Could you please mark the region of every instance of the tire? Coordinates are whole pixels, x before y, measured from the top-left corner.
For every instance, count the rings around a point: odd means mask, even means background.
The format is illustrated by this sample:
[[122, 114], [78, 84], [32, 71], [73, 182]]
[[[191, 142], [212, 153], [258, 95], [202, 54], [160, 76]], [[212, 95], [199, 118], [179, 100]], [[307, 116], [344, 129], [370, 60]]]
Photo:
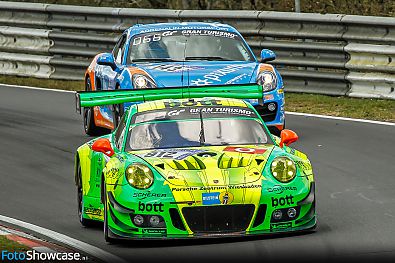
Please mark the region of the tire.
[[[122, 104], [115, 104], [117, 105], [113, 105], [113, 117], [114, 131], [118, 126], [124, 113], [124, 105]], [[120, 89], [118, 85], [116, 86], [116, 90], [118, 90]]]
[[[270, 132], [274, 135], [280, 137], [281, 135], [281, 131], [283, 130], [279, 130], [277, 127], [273, 126], [269, 126], [268, 128]], [[284, 121], [283, 128], [284, 130], [286, 126], [285, 125], [285, 119]]]
[[96, 223], [95, 220], [91, 220], [89, 219], [83, 218], [83, 194], [83, 188], [81, 172], [81, 167], [78, 163], [77, 186], [77, 196], [78, 210], [78, 214], [79, 220], [82, 225], [86, 227], [90, 227], [94, 225]]
[[[87, 135], [92, 136], [98, 136], [103, 135], [108, 133], [108, 130], [104, 128], [96, 126], [94, 120], [94, 111], [93, 107], [84, 107], [83, 112], [83, 116], [84, 130]], [[91, 85], [90, 78], [86, 78], [86, 91], [91, 91]]]
[[[104, 225], [103, 223], [104, 229], [103, 229], [105, 241], [109, 243], [116, 243], [117, 240], [111, 237], [110, 237], [108, 225], [108, 220], [107, 203], [107, 198], [105, 196], [104, 200]], [[104, 186], [103, 184], [104, 189], [101, 190], [104, 191], [104, 197], [106, 194], [105, 184]]]

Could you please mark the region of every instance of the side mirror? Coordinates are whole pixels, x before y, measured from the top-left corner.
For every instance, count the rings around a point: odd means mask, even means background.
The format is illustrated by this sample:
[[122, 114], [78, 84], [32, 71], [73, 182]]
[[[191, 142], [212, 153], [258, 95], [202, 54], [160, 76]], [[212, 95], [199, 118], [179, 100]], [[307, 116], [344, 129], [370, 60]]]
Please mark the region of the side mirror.
[[294, 131], [287, 129], [283, 129], [285, 130], [282, 130], [280, 135], [281, 139], [280, 143], [280, 147], [283, 148], [283, 145], [289, 146], [292, 142], [293, 143], [298, 140], [298, 136]]
[[114, 151], [111, 146], [111, 144], [109, 140], [105, 138], [100, 138], [94, 142], [92, 146], [92, 150], [97, 152], [101, 152], [110, 157], [113, 155], [114, 155]]
[[275, 52], [274, 52], [271, 50], [267, 49], [263, 49], [261, 52], [261, 62], [265, 62], [275, 60], [276, 56]]
[[113, 54], [111, 53], [102, 53], [97, 59], [97, 64], [99, 65], [110, 66], [113, 70], [117, 67], [116, 66]]

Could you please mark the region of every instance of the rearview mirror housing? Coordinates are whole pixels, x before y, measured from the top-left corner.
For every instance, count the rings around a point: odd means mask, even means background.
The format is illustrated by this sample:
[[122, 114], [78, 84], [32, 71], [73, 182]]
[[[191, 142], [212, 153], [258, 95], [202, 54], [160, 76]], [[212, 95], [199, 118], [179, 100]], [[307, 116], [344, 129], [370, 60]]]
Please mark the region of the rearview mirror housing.
[[99, 55], [97, 59], [97, 63], [98, 65], [109, 66], [114, 70], [116, 67], [116, 66], [113, 54], [111, 53], [104, 53], [100, 55]]
[[110, 157], [113, 155], [114, 155], [114, 150], [113, 150], [110, 142], [109, 139], [105, 138], [99, 138], [94, 142], [92, 146], [92, 150], [96, 152], [101, 152]]
[[272, 50], [266, 49], [262, 49], [261, 54], [261, 61], [262, 63], [274, 60], [276, 59], [276, 54]]
[[298, 140], [298, 136], [294, 131], [287, 129], [283, 129], [285, 130], [282, 130], [280, 135], [281, 139], [281, 140], [279, 145], [282, 149], [285, 143], [286, 146], [288, 146], [292, 143], [296, 142]]

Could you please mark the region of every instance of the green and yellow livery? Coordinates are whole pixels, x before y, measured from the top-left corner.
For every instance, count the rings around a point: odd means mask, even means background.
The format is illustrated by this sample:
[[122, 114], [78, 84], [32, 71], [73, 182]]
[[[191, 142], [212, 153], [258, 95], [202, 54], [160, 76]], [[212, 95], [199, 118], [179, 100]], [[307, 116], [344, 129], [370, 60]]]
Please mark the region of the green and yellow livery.
[[225, 236], [255, 235], [306, 230], [313, 230], [316, 225], [314, 180], [311, 163], [304, 154], [287, 146], [299, 137], [291, 130], [282, 131], [281, 138], [271, 135], [255, 108], [243, 100], [262, 97], [261, 87], [257, 85], [240, 85], [236, 86], [201, 87], [127, 91], [83, 92], [77, 93], [77, 108], [145, 101], [131, 106], [124, 114], [118, 126], [111, 134], [96, 138], [78, 148], [75, 160], [75, 179], [78, 191], [78, 207], [80, 223], [88, 227], [93, 221], [104, 221], [104, 238], [109, 242], [119, 239], [179, 238]]

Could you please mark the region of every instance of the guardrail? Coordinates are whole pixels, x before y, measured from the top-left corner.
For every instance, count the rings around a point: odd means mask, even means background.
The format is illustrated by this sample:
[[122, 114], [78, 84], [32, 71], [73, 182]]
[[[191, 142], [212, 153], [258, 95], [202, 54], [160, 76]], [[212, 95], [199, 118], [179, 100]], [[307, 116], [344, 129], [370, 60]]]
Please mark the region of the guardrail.
[[10, 2], [0, 2], [0, 74], [59, 79], [82, 80], [84, 71], [95, 54], [111, 50], [121, 32], [136, 23], [147, 23], [177, 21], [217, 21], [233, 25], [241, 32], [257, 55], [262, 48], [269, 48], [277, 53], [277, 59], [271, 63], [276, 65], [284, 78], [286, 91], [317, 93], [333, 95], [344, 95], [356, 97], [384, 98], [395, 99], [395, 18], [374, 17], [331, 14], [318, 14], [260, 11], [179, 10], [164, 10], [113, 8]]

